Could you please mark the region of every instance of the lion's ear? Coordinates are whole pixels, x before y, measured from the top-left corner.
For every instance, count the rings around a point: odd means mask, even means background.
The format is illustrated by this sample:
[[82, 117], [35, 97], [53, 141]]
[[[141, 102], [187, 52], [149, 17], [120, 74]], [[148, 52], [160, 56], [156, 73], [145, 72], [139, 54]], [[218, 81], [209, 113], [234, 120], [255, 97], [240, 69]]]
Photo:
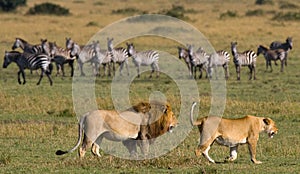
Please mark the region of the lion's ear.
[[263, 121], [266, 125], [269, 125], [271, 121], [270, 120], [269, 118], [264, 118]]

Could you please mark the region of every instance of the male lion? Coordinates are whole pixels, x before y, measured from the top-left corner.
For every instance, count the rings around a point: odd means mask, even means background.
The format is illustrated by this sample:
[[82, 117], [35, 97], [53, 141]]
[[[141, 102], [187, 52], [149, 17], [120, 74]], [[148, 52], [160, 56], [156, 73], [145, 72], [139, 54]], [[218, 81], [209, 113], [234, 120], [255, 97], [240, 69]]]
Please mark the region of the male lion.
[[[84, 135], [81, 148], [79, 148], [79, 156], [84, 157], [87, 148], [90, 148], [92, 145], [92, 153], [100, 157], [99, 148], [101, 142], [103, 138], [113, 141], [122, 141], [132, 156], [136, 151], [136, 143], [131, 140], [138, 139], [141, 132], [141, 128], [148, 123], [153, 114], [156, 110], [153, 103], [142, 102], [122, 112], [118, 112], [114, 110], [98, 110], [86, 113], [81, 118], [79, 122], [79, 133], [77, 144], [71, 149], [67, 151], [63, 151], [59, 150], [55, 153], [58, 155], [61, 155], [72, 152], [78, 148], [80, 144], [82, 137], [82, 132], [84, 132]], [[169, 132], [176, 126], [176, 122], [172, 121], [173, 122], [166, 122], [168, 123], [161, 126], [165, 127]], [[170, 109], [169, 104], [164, 104], [160, 103], [161, 108], [163, 113], [170, 112], [174, 113], [168, 109]], [[166, 115], [162, 114], [160, 119], [165, 119]]]
[[242, 118], [234, 119], [227, 119], [214, 116], [201, 118], [197, 119], [194, 123], [193, 118], [193, 112], [196, 102], [194, 102], [191, 109], [190, 118], [191, 124], [198, 127], [200, 135], [200, 142], [195, 152], [198, 157], [202, 153], [210, 162], [215, 163], [215, 162], [208, 154], [210, 147], [215, 140], [218, 144], [230, 147], [230, 156], [225, 160], [230, 161], [234, 161], [237, 157], [237, 150], [239, 145], [247, 143], [248, 144], [249, 152], [251, 157], [251, 161], [257, 165], [263, 162], [256, 160], [256, 147], [260, 132], [265, 131], [271, 139], [276, 134], [278, 130], [273, 120], [269, 118], [250, 116], [246, 116]]

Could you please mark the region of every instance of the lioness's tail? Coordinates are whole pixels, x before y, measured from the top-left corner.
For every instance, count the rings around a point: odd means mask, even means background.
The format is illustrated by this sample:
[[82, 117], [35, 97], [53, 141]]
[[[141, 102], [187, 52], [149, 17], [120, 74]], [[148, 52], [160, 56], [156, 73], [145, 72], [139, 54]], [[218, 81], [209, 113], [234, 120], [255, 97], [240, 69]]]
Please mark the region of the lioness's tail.
[[83, 130], [83, 126], [86, 116], [90, 113], [86, 113], [88, 114], [83, 115], [80, 119], [78, 126], [78, 140], [76, 145], [71, 149], [67, 151], [58, 150], [56, 151], [56, 155], [64, 155], [62, 154], [70, 153], [77, 149], [80, 144], [82, 137]]
[[201, 126], [203, 122], [205, 119], [206, 118], [202, 118], [195, 121], [193, 119], [193, 115], [194, 107], [195, 107], [197, 103], [195, 102], [193, 102], [190, 113], [190, 122], [192, 126]]

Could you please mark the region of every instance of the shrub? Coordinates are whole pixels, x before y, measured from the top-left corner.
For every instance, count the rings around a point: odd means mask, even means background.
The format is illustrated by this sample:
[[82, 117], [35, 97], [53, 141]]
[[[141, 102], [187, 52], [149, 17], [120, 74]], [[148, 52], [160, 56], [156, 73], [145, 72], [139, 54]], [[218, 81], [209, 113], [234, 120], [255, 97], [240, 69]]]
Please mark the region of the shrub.
[[280, 5], [280, 9], [298, 9], [299, 7], [300, 6], [291, 3], [285, 2], [281, 2]]
[[239, 17], [238, 16], [236, 11], [232, 11], [228, 10], [227, 12], [223, 13], [220, 14], [220, 19], [229, 18]]
[[168, 10], [164, 10], [159, 13], [160, 14], [161, 14], [173, 17], [180, 19], [187, 20], [189, 20], [189, 18], [183, 14], [186, 12], [187, 12], [184, 8], [183, 6], [177, 5], [172, 5], [172, 8]]
[[261, 9], [258, 9], [254, 10], [248, 10], [245, 15], [248, 16], [260, 16], [264, 15], [264, 11]]
[[4, 11], [11, 11], [15, 10], [18, 6], [21, 6], [26, 5], [26, 0], [0, 0], [0, 9]]
[[263, 5], [268, 4], [272, 5], [275, 3], [271, 0], [256, 0], [255, 4], [258, 5]]
[[129, 8], [114, 10], [113, 9], [112, 14], [127, 14], [131, 15], [135, 14], [139, 14], [143, 13], [139, 10], [138, 9], [129, 7]]
[[272, 19], [275, 20], [280, 20], [278, 21], [287, 20], [292, 20], [296, 21], [300, 20], [300, 12], [290, 12], [282, 13], [284, 12], [280, 12], [276, 14], [275, 15]]
[[60, 16], [65, 15], [69, 15], [69, 9], [67, 9], [58, 5], [52, 3], [46, 2], [48, 3], [44, 3], [37, 5], [33, 6], [35, 7], [30, 8], [28, 12], [26, 13], [31, 15], [42, 14], [56, 15]]

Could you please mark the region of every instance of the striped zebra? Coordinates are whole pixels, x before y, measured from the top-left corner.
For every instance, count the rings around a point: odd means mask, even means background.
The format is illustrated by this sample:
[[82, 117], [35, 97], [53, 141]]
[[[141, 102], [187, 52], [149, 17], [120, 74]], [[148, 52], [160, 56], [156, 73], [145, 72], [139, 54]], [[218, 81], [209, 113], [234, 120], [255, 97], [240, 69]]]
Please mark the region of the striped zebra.
[[[292, 37], [289, 37], [287, 38], [285, 43], [281, 43], [280, 41], [275, 41], [270, 44], [270, 48], [271, 50], [282, 49], [285, 51], [286, 51], [285, 66], [287, 66], [287, 59], [288, 53], [291, 49], [292, 50], [293, 45], [292, 41]], [[276, 61], [275, 62], [276, 64]]]
[[231, 42], [231, 48], [233, 57], [233, 61], [235, 65], [237, 74], [237, 80], [240, 80], [240, 72], [241, 66], [248, 66], [250, 73], [249, 80], [251, 80], [253, 75], [253, 77], [254, 81], [256, 78], [255, 70], [256, 66], [256, 60], [257, 56], [255, 52], [251, 50], [243, 51], [245, 52], [239, 53], [237, 50], [237, 42]]
[[65, 76], [64, 68], [64, 64], [66, 64], [68, 63], [71, 69], [71, 77], [73, 77], [74, 71], [74, 60], [76, 59], [75, 55], [74, 57], [71, 57], [70, 54], [71, 50], [66, 49], [58, 46], [57, 47], [56, 42], [49, 42], [49, 44], [50, 56], [52, 57], [52, 61], [54, 61], [56, 65], [57, 71], [56, 77], [57, 76], [60, 74], [60, 70], [62, 72], [62, 76]]
[[209, 55], [204, 51], [205, 50], [201, 47], [200, 46], [196, 52], [194, 52], [193, 47], [192, 45], [188, 45], [188, 49], [189, 55], [191, 62], [192, 68], [192, 72], [194, 76], [195, 80], [196, 78], [197, 67], [198, 69], [199, 67], [199, 79], [203, 78], [202, 77], [202, 71], [203, 69], [206, 73], [206, 78], [210, 76], [209, 74], [208, 76], [208, 61]]
[[[104, 67], [104, 76], [106, 76], [106, 73], [108, 67], [108, 76], [111, 76], [111, 68], [112, 60], [112, 56], [111, 52], [110, 52], [106, 50], [100, 50], [99, 59], [102, 60], [100, 64]], [[100, 65], [99, 68], [99, 74], [101, 77], [100, 69]]]
[[[268, 49], [268, 48], [261, 45], [259, 45], [257, 51], [257, 56], [260, 56], [258, 55], [263, 54], [265, 58], [266, 62], [266, 69], [267, 71], [269, 65], [272, 73], [273, 69], [272, 68], [271, 61], [281, 60], [281, 72], [283, 72], [284, 64], [284, 63], [286, 60], [286, 56], [287, 52], [283, 49], [278, 49], [274, 50]], [[275, 65], [277, 65], [276, 62]]]
[[133, 43], [126, 43], [129, 56], [130, 56], [133, 58], [133, 62], [137, 69], [138, 77], [139, 79], [140, 75], [140, 66], [151, 66], [152, 71], [150, 75], [150, 79], [152, 76], [152, 75], [156, 70], [156, 77], [159, 77], [159, 68], [158, 63], [159, 59], [159, 55], [157, 51], [150, 50], [138, 52], [135, 49]]
[[180, 47], [176, 47], [178, 48], [178, 53], [179, 59], [183, 59], [185, 62], [188, 68], [189, 74], [190, 77], [194, 77], [192, 75], [192, 66], [191, 61], [189, 55], [188, 49]]
[[221, 50], [220, 50], [216, 52], [211, 54], [208, 59], [208, 74], [211, 76], [213, 70], [216, 74], [216, 69], [218, 69], [214, 67], [218, 67], [222, 66], [224, 68], [225, 74], [225, 78], [228, 79], [229, 77], [229, 69], [230, 55], [227, 51]]
[[41, 44], [34, 45], [30, 44], [26, 41], [25, 40], [20, 38], [16, 38], [14, 43], [12, 47], [13, 51], [14, 50], [18, 48], [20, 48], [25, 52], [35, 54], [39, 53], [43, 53], [49, 55], [49, 47], [47, 43], [47, 39], [41, 39]]
[[85, 74], [83, 71], [83, 64], [87, 62], [91, 62], [94, 67], [94, 75], [98, 75], [99, 63], [101, 60], [99, 62], [99, 56], [100, 46], [99, 42], [94, 42], [91, 44], [83, 46], [81, 46], [75, 42], [70, 38], [66, 38], [66, 48], [71, 50], [70, 55], [72, 57], [76, 56], [77, 61], [79, 66], [80, 74], [81, 76], [85, 76]]
[[21, 53], [17, 51], [11, 51], [9, 52], [5, 51], [4, 61], [3, 66], [3, 68], [7, 68], [10, 63], [15, 62], [19, 68], [18, 75], [18, 83], [20, 84], [22, 83], [20, 77], [21, 73], [22, 74], [23, 80], [23, 84], [27, 83], [26, 82], [24, 69], [30, 69], [34, 70], [41, 69], [41, 72], [39, 80], [37, 84], [38, 85], [39, 85], [43, 77], [44, 73], [46, 74], [49, 80], [50, 84], [51, 85], [52, 85], [51, 72], [53, 67], [52, 66], [51, 61], [49, 56], [44, 54], [34, 54], [25, 52]]
[[127, 71], [127, 75], [129, 75], [128, 58], [129, 57], [127, 49], [122, 47], [114, 48], [113, 43], [113, 38], [107, 38], [107, 44], [108, 50], [110, 53], [112, 57], [113, 72], [115, 76], [115, 69], [116, 71], [115, 65], [116, 63], [119, 64], [119, 72], [122, 77], [122, 71], [125, 63]]

